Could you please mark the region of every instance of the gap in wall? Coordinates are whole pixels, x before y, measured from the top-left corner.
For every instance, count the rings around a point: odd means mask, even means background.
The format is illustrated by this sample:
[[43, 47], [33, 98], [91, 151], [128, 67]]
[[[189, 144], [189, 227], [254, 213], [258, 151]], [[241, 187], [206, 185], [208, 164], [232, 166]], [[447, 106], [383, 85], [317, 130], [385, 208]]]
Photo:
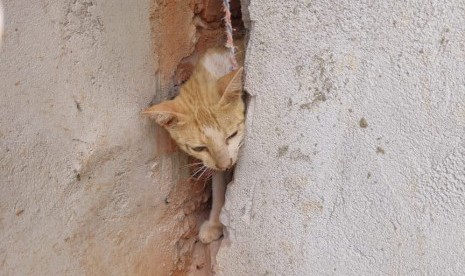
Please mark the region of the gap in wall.
[[[174, 98], [177, 94], [179, 87], [189, 78], [198, 60], [208, 48], [224, 45], [225, 41], [223, 0], [186, 0], [182, 1], [154, 0], [151, 16], [154, 56], [159, 58], [154, 61], [159, 65], [157, 75], [159, 88], [151, 104]], [[165, 227], [170, 230], [166, 237], [171, 248], [163, 249], [172, 252], [173, 258], [171, 275], [213, 275], [212, 267], [215, 262], [215, 256], [221, 241], [214, 242], [209, 245], [203, 245], [198, 239], [198, 232], [200, 224], [209, 216], [210, 204], [211, 182], [204, 178], [198, 179], [191, 177], [194, 168], [189, 169], [188, 163], [194, 162], [180, 151], [164, 129], [157, 127], [157, 157], [160, 162], [164, 162], [171, 166], [171, 175], [166, 180], [172, 188], [165, 201], [168, 207], [163, 220], [156, 227]], [[241, 5], [240, 0], [230, 0], [230, 8], [235, 40], [243, 39], [246, 33], [242, 20]]]

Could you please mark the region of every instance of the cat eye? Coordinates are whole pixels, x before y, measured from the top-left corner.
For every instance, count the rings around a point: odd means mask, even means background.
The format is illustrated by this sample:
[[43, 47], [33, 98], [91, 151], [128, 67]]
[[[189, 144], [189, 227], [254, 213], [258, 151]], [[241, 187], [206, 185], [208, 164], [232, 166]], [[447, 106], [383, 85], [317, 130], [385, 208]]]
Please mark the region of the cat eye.
[[236, 131], [227, 138], [228, 140], [234, 138], [238, 133], [238, 131]]
[[191, 149], [197, 152], [201, 152], [207, 150], [207, 147], [203, 146], [197, 146], [199, 147], [194, 147]]

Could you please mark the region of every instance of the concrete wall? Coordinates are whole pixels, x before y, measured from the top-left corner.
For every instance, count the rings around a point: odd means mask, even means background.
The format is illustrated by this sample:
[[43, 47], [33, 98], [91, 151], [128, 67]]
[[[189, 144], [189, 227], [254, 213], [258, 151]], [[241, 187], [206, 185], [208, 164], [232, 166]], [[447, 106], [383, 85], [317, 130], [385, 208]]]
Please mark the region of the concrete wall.
[[[465, 35], [464, 4], [460, 1], [419, 1], [408, 4], [392, 0], [367, 2], [345, 1], [253, 1], [243, 15], [250, 15], [251, 38], [248, 51], [246, 89], [253, 95], [248, 112], [248, 135], [236, 173], [236, 181], [230, 185], [222, 218], [227, 226], [227, 234], [217, 257], [219, 275], [397, 275], [460, 275], [464, 273], [465, 211], [464, 185], [465, 181]], [[138, 113], [156, 95], [160, 101], [169, 91], [157, 91], [156, 73], [160, 59], [151, 39], [151, 31], [160, 36], [152, 1], [100, 1], [88, 0], [44, 1], [4, 0], [6, 16], [5, 34], [0, 52], [0, 275], [165, 275], [176, 270], [180, 275], [189, 266], [206, 267], [209, 256], [204, 247], [194, 246], [197, 218], [192, 212], [203, 208], [206, 195], [201, 188], [183, 185], [178, 168], [186, 159], [174, 149], [164, 152], [153, 124], [141, 118]], [[195, 40], [193, 21], [181, 22], [189, 34], [183, 52], [193, 51]], [[189, 1], [166, 6], [190, 15]], [[183, 54], [163, 72], [166, 85]]]
[[[209, 189], [204, 179], [190, 179], [188, 172], [196, 168], [187, 165], [187, 156], [179, 151], [167, 133], [139, 113], [151, 103], [168, 99], [176, 94], [176, 88], [192, 71], [191, 54], [197, 55], [214, 43], [223, 32], [220, 23], [222, 15], [221, 2], [206, 0], [159, 1], [155, 0], [131, 1], [120, 0], [112, 1], [88, 0], [45, 1], [5, 0], [6, 28], [0, 55], [0, 275], [211, 275], [211, 248], [197, 241], [198, 227], [208, 214]], [[201, 18], [205, 27], [197, 29]]]
[[252, 24], [246, 71], [246, 89], [253, 95], [248, 114], [248, 135], [236, 173], [236, 181], [229, 186], [222, 218], [226, 224], [229, 234], [218, 255], [219, 275], [464, 275], [465, 269], [465, 111], [465, 1], [439, 1], [256, 1], [252, 0], [249, 9]]
[[174, 249], [166, 235], [176, 236], [175, 228], [170, 224], [159, 225], [166, 207], [165, 199], [171, 184], [170, 159], [155, 157], [155, 136], [153, 124], [139, 116], [140, 110], [148, 105], [156, 91], [156, 58], [153, 54], [150, 25], [151, 1], [104, 1], [86, 0], [46, 1], [8, 0], [4, 2], [6, 20], [4, 41], [0, 51], [0, 275], [165, 275], [172, 269]]

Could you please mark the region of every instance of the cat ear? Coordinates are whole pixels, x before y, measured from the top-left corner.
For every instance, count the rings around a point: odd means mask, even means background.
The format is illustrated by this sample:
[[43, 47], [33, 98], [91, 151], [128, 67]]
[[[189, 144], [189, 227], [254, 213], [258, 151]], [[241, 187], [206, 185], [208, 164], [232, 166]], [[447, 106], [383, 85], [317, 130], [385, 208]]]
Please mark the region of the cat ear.
[[156, 105], [151, 106], [143, 111], [141, 114], [155, 120], [160, 126], [167, 128], [172, 127], [179, 124], [186, 119], [186, 115], [182, 114], [179, 109], [176, 103], [172, 100], [166, 101]]
[[222, 96], [221, 97], [220, 104], [223, 105], [234, 102], [241, 98], [242, 94], [242, 83], [243, 67], [229, 73], [218, 80], [219, 91]]

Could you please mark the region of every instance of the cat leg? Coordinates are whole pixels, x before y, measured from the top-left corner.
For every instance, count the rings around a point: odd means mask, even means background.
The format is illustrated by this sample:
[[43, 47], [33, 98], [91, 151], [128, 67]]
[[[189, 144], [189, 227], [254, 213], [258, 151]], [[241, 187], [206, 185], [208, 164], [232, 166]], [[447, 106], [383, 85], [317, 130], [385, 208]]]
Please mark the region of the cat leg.
[[214, 172], [212, 179], [212, 207], [210, 212], [209, 219], [202, 224], [200, 228], [199, 234], [199, 238], [202, 243], [207, 244], [211, 242], [220, 238], [223, 232], [223, 226], [220, 220], [220, 213], [225, 201], [226, 180], [224, 172], [216, 171], [218, 172]]

